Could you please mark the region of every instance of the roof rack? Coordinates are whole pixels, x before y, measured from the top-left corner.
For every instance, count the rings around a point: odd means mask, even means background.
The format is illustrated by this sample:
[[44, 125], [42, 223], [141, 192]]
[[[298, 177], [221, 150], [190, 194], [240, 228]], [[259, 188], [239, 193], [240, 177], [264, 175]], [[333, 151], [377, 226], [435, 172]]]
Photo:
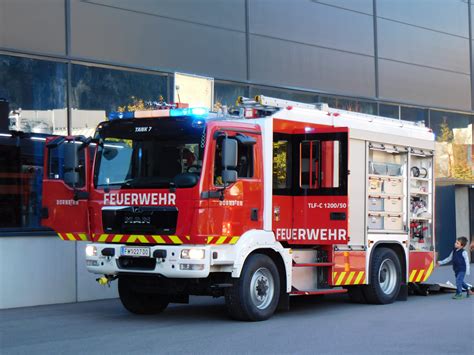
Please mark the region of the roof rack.
[[355, 118], [361, 118], [367, 121], [372, 122], [389, 123], [393, 125], [421, 127], [426, 128], [423, 121], [416, 122], [373, 115], [351, 111], [331, 108], [327, 103], [316, 103], [312, 104], [299, 102], [276, 98], [269, 97], [262, 95], [258, 95], [253, 98], [254, 99], [242, 97], [237, 98], [237, 106], [245, 108], [250, 108], [265, 111], [269, 114], [271, 114], [282, 109], [296, 108], [322, 111], [335, 116], [343, 114]]

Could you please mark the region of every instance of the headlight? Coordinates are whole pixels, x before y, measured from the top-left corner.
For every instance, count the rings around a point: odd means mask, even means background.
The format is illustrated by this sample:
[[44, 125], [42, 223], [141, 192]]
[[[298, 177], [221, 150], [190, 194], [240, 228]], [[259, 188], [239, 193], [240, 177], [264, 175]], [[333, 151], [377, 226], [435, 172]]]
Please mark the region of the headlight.
[[199, 260], [204, 259], [205, 255], [205, 250], [201, 249], [183, 249], [181, 252], [181, 259]]
[[89, 245], [88, 245], [85, 250], [86, 252], [86, 256], [90, 257], [98, 255], [97, 254], [97, 248], [95, 246]]

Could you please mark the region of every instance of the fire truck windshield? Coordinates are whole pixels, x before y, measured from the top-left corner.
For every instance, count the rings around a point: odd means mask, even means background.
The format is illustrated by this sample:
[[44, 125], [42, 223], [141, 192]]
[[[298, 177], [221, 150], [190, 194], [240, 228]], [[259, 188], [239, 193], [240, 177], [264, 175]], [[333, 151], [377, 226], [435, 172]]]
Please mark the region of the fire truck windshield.
[[205, 126], [201, 121], [200, 125], [194, 125], [192, 119], [186, 117], [174, 119], [145, 119], [112, 121], [101, 124], [98, 129], [97, 134], [100, 141], [96, 158], [94, 177], [94, 183], [97, 188], [141, 188], [192, 187], [198, 182], [201, 172], [205, 140]]

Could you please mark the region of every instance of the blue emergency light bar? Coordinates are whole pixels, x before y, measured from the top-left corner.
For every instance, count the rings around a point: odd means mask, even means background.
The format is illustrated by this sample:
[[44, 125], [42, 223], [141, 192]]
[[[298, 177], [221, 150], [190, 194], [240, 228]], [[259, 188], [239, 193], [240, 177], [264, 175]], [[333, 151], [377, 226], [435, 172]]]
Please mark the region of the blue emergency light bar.
[[151, 118], [156, 117], [179, 117], [184, 116], [203, 117], [208, 115], [209, 111], [207, 108], [195, 107], [197, 108], [181, 108], [161, 110], [157, 110], [158, 113], [155, 117], [151, 111], [113, 112], [109, 113], [109, 120], [124, 119], [142, 118], [147, 117]]

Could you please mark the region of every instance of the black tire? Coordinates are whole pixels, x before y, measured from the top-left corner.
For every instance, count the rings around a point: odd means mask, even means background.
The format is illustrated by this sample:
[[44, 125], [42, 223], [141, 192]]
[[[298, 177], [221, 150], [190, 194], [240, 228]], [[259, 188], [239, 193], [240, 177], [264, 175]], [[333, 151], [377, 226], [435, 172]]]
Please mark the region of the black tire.
[[356, 303], [362, 304], [367, 303], [367, 301], [365, 297], [363, 289], [366, 286], [351, 286], [347, 287], [349, 297], [351, 301], [351, 302]]
[[392, 249], [380, 247], [375, 250], [371, 261], [370, 270], [369, 284], [364, 287], [363, 288], [364, 295], [368, 303], [377, 304], [388, 304], [393, 302], [396, 300], [400, 290], [402, 280], [401, 273], [401, 268], [400, 261], [396, 253]]
[[274, 313], [278, 305], [280, 293], [280, 280], [277, 268], [275, 264], [270, 257], [260, 254], [253, 254], [248, 257], [242, 270], [240, 278], [235, 280], [233, 287], [226, 289], [225, 299], [229, 315], [234, 319], [248, 321], [262, 321], [271, 317]]
[[124, 307], [131, 313], [143, 315], [150, 315], [159, 313], [165, 310], [169, 303], [169, 299], [167, 296], [150, 293], [142, 293], [138, 292], [133, 288], [134, 284], [132, 278], [119, 278], [118, 283], [118, 290], [120, 299]]

